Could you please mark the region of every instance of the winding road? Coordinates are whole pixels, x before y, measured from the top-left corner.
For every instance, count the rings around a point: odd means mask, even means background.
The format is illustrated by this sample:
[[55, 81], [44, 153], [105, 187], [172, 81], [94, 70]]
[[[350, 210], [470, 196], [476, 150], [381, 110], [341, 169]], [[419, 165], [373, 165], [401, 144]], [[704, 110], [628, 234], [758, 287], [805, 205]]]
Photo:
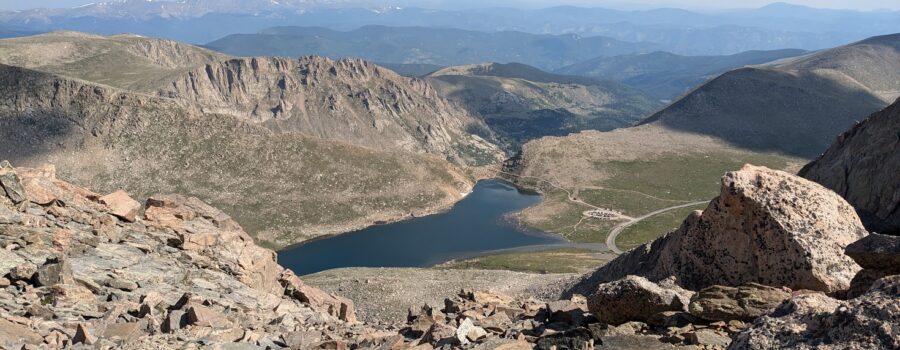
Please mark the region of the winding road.
[[[674, 210], [709, 203], [709, 200], [690, 203], [682, 204], [657, 210], [637, 218], [633, 218], [614, 227], [609, 233], [606, 239], [606, 245], [609, 250], [617, 254], [625, 253], [615, 245], [615, 241], [617, 237], [624, 229], [653, 216]], [[531, 176], [526, 176], [500, 171], [496, 173], [523, 178], [530, 178], [545, 182], [551, 186], [567, 193], [567, 199], [572, 202], [596, 209], [603, 209], [601, 208], [576, 198], [571, 191], [542, 178]], [[591, 186], [587, 186], [591, 188], [631, 192], [660, 200], [669, 201], [677, 201], [675, 200], [660, 198], [637, 191], [613, 189]], [[578, 227], [588, 216], [583, 216], [579, 222], [574, 227], [572, 233], [576, 232]]]
[[664, 208], [633, 219], [615, 226], [610, 232], [606, 239], [606, 244], [609, 250], [617, 254], [625, 253], [616, 246], [615, 241], [618, 235], [626, 228], [636, 223], [653, 216], [673, 210], [709, 203], [709, 200], [697, 202], [689, 203], [672, 207]]

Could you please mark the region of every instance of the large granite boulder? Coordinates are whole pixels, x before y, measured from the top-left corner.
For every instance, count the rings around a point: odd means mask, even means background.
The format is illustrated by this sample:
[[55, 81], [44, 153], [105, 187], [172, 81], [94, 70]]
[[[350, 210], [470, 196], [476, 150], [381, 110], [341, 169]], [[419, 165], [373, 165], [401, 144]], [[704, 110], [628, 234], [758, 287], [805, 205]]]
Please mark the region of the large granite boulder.
[[844, 248], [868, 234], [855, 211], [843, 198], [818, 184], [784, 172], [746, 164], [740, 171], [729, 172], [723, 177], [720, 195], [711, 201], [706, 210], [691, 214], [677, 230], [617, 258], [571, 288], [570, 293], [589, 294], [596, 285], [632, 275], [643, 276], [654, 282], [674, 275], [681, 286], [695, 291], [712, 285], [736, 286], [751, 283], [828, 292], [848, 289], [852, 277], [861, 269], [852, 259], [844, 254]]
[[873, 115], [838, 137], [837, 141], [820, 157], [803, 168], [798, 174], [803, 177], [819, 183], [833, 190], [842, 196], [855, 207], [869, 231], [892, 234], [900, 234], [900, 175], [900, 136], [900, 99], [898, 101]]
[[693, 293], [677, 286], [671, 281], [663, 281], [660, 285], [650, 281], [645, 278], [637, 276], [628, 276], [620, 280], [599, 285], [596, 291], [588, 297], [588, 308], [600, 321], [608, 324], [617, 325], [632, 321], [646, 322], [651, 316], [668, 311], [686, 311]]
[[771, 314], [757, 319], [748, 330], [737, 335], [729, 349], [739, 350], [788, 349], [848, 350], [863, 349], [900, 349], [900, 279], [900, 275], [880, 279], [870, 290], [860, 297], [849, 301], [840, 301], [819, 293], [802, 295], [791, 299], [783, 304]]
[[769, 313], [779, 306], [782, 302], [791, 297], [791, 291], [780, 288], [776, 288], [753, 283], [737, 287], [719, 286], [712, 286], [702, 289], [693, 296], [688, 308], [689, 312], [693, 315], [709, 321], [728, 321], [732, 320], [749, 321]]

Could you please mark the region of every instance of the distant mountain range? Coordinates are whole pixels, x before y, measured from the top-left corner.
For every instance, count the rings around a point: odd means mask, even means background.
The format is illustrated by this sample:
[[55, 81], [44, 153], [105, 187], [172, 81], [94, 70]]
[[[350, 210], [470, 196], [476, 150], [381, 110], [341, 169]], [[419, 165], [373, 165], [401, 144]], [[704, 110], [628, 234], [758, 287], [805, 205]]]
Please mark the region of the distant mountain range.
[[207, 44], [207, 48], [236, 56], [251, 56], [270, 55], [296, 57], [307, 55], [320, 55], [333, 58], [350, 57], [359, 57], [378, 62], [413, 63], [449, 66], [489, 61], [502, 63], [519, 62], [547, 69], [552, 69], [599, 56], [609, 56], [648, 51], [659, 49], [655, 44], [625, 42], [604, 37], [583, 37], [574, 34], [556, 35], [542, 35], [509, 31], [489, 33], [446, 28], [367, 26], [347, 32], [343, 32], [319, 27], [279, 27], [267, 29], [257, 34], [234, 34]]
[[900, 32], [900, 12], [865, 12], [841, 10], [826, 10], [786, 4], [775, 4], [757, 9], [722, 11], [706, 13], [667, 8], [663, 9], [632, 11], [564, 6], [542, 9], [486, 8], [461, 10], [425, 9], [421, 1], [397, 0], [389, 2], [338, 0], [299, 0], [281, 1], [259, 0], [197, 0], [163, 1], [126, 0], [87, 5], [73, 9], [35, 10], [0, 13], [0, 24], [19, 28], [25, 31], [77, 30], [105, 34], [128, 32], [196, 43], [206, 43], [231, 34], [242, 33], [255, 33], [267, 27], [295, 25], [316, 26], [345, 31], [368, 25], [438, 27], [488, 32], [517, 31], [535, 34], [577, 34], [584, 37], [599, 35], [623, 41], [657, 43], [662, 50], [691, 55], [720, 55], [752, 50], [768, 50], [785, 48], [822, 49], [884, 33]]
[[761, 66], [742, 68], [728, 72], [704, 84], [663, 110], [644, 120], [642, 124], [655, 124], [678, 130], [714, 136], [742, 148], [760, 151], [775, 151], [805, 157], [815, 157], [830, 145], [835, 136], [866, 116], [879, 110], [895, 100], [900, 94], [900, 34], [875, 37], [851, 44]]
[[659, 99], [673, 99], [678, 97], [707, 80], [732, 69], [748, 65], [768, 63], [779, 59], [801, 55], [807, 51], [794, 49], [767, 51], [750, 51], [732, 55], [720, 56], [685, 56], [661, 51], [649, 53], [597, 58], [558, 69], [556, 73], [584, 76], [618, 81], [639, 89]]

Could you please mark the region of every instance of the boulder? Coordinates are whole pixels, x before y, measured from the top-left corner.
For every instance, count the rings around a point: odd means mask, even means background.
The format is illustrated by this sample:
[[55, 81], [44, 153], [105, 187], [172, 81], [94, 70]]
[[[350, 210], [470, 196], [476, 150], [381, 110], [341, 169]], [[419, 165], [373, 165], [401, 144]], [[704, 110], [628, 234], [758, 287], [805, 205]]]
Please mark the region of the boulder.
[[[470, 340], [468, 336], [470, 332], [473, 332], [476, 327], [470, 318], [465, 318], [459, 325], [456, 330], [456, 336], [459, 342], [463, 345], [470, 343]], [[481, 330], [483, 333], [484, 331], [482, 328]]]
[[892, 275], [896, 275], [897, 273], [885, 270], [865, 269], [857, 273], [857, 274], [851, 282], [851, 286], [844, 296], [844, 297], [852, 299], [862, 295], [869, 290], [874, 283], [882, 278]]
[[39, 205], [48, 205], [53, 203], [57, 200], [56, 187], [51, 179], [44, 177], [30, 177], [22, 180], [22, 184], [27, 194], [29, 201]]
[[883, 270], [889, 272], [895, 272], [900, 274], [900, 236], [895, 236], [873, 233], [847, 246], [845, 254], [849, 256], [858, 264], [865, 269]]
[[187, 324], [202, 327], [207, 327], [221, 329], [230, 327], [232, 324], [224, 315], [208, 307], [197, 305], [191, 305], [187, 310]]
[[630, 321], [638, 321], [645, 322], [655, 314], [667, 311], [686, 311], [692, 293], [679, 287], [668, 281], [664, 281], [664, 285], [660, 285], [638, 276], [628, 276], [620, 280], [599, 285], [596, 291], [588, 297], [588, 308], [600, 321], [608, 324], [617, 325]]
[[317, 288], [309, 286], [304, 283], [290, 270], [284, 270], [280, 279], [285, 288], [285, 293], [294, 297], [301, 301], [309, 304], [313, 307], [323, 309], [329, 314], [349, 323], [356, 323], [357, 321], [355, 309], [353, 303], [348, 299], [327, 293]]
[[791, 297], [790, 290], [765, 286], [759, 284], [752, 283], [738, 287], [712, 286], [702, 289], [693, 296], [687, 310], [693, 315], [711, 321], [728, 321], [732, 320], [749, 321], [771, 312], [783, 302]]
[[130, 322], [126, 323], [116, 323], [107, 325], [102, 334], [103, 338], [109, 338], [107, 339], [117, 338], [125, 341], [141, 336], [143, 333], [140, 328], [141, 324], [137, 322]]
[[432, 325], [422, 338], [422, 342], [430, 344], [436, 347], [439, 347], [445, 345], [455, 345], [460, 343], [456, 336], [456, 328], [441, 322], [437, 322]]
[[141, 207], [141, 204], [130, 197], [127, 192], [120, 190], [99, 198], [100, 203], [106, 205], [111, 214], [127, 222], [134, 222]]
[[808, 349], [829, 350], [846, 349], [850, 350], [875, 349], [900, 349], [900, 296], [900, 276], [890, 276], [877, 281], [870, 290], [858, 298], [847, 301], [840, 301], [819, 293], [805, 294], [789, 299], [769, 315], [758, 318], [748, 330], [738, 334], [729, 349], [735, 350], [790, 349]]
[[88, 328], [85, 324], [79, 323], [76, 328], [76, 332], [72, 339], [72, 343], [75, 344], [94, 345], [97, 341], [97, 339]]
[[181, 310], [171, 310], [166, 317], [164, 321], [161, 326], [162, 332], [168, 333], [172, 333], [183, 328], [188, 325], [186, 312]]
[[[16, 253], [11, 251], [8, 251], [4, 249], [0, 249], [0, 277], [6, 276], [8, 274], [12, 273], [17, 267], [21, 266], [27, 262]], [[11, 276], [15, 279], [18, 276]]]
[[0, 186], [4, 190], [7, 197], [15, 204], [21, 203], [27, 200], [26, 192], [19, 176], [10, 168], [0, 168]]
[[725, 333], [709, 329], [700, 329], [689, 334], [687, 341], [690, 344], [717, 348], [721, 349], [726, 347], [731, 343], [732, 339]]
[[0, 317], [0, 348], [9, 349], [18, 349], [23, 347], [22, 344], [39, 345], [44, 341], [39, 334], [19, 324], [11, 322]]
[[52, 298], [54, 306], [63, 307], [74, 307], [78, 306], [85, 307], [91, 307], [97, 303], [97, 298], [90, 290], [82, 286], [73, 284], [56, 284], [51, 287], [49, 296]]
[[704, 211], [691, 214], [677, 230], [621, 256], [604, 266], [569, 290], [568, 293], [586, 294], [593, 290], [597, 284], [613, 281], [629, 275], [644, 276], [653, 282], [674, 275], [681, 287], [696, 290], [713, 285], [737, 286], [752, 283], [828, 292], [845, 290], [860, 267], [844, 253], [844, 248], [868, 234], [854, 209], [841, 197], [820, 185], [788, 173], [746, 164], [740, 171], [725, 173], [719, 194]]
[[52, 286], [58, 284], [75, 284], [75, 280], [73, 274], [71, 264], [68, 259], [60, 257], [58, 258], [48, 259], [46, 263], [38, 269], [34, 276], [36, 286]]

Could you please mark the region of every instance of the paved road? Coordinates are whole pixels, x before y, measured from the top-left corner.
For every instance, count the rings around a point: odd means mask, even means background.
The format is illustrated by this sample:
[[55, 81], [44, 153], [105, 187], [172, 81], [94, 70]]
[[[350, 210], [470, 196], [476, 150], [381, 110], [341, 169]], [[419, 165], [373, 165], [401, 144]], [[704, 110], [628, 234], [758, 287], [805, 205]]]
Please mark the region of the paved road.
[[623, 223], [616, 226], [612, 229], [607, 237], [606, 242], [607, 247], [613, 252], [617, 254], [621, 254], [624, 252], [615, 245], [615, 241], [618, 235], [626, 228], [636, 223], [653, 216], [666, 212], [687, 207], [699, 205], [708, 203], [710, 201], [703, 201], [699, 202], [695, 202], [661, 209]]

